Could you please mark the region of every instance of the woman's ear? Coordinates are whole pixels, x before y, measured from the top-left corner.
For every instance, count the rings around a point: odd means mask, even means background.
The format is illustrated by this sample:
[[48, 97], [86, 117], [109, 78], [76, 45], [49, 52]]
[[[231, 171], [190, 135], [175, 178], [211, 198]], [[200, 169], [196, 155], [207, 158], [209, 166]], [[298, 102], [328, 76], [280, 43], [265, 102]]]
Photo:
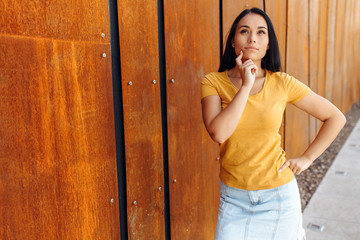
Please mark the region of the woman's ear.
[[232, 38], [231, 44], [232, 42], [232, 46], [234, 49], [234, 40]]

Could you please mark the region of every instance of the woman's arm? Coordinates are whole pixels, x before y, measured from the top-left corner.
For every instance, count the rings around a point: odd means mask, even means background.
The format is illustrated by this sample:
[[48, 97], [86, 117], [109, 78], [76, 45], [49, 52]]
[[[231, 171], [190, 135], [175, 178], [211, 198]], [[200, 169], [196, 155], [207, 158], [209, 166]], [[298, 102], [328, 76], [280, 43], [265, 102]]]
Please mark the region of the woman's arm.
[[230, 137], [234, 131], [242, 115], [244, 109], [246, 105], [250, 90], [246, 87], [242, 87], [238, 92], [233, 99], [226, 108], [222, 112], [221, 107], [221, 101], [220, 97], [215, 95], [206, 97], [202, 100], [202, 111], [204, 124], [211, 137], [214, 141], [218, 143], [222, 143]]
[[250, 59], [242, 63], [241, 59], [244, 53], [240, 52], [240, 55], [236, 59], [237, 66], [236, 64], [237, 69], [239, 69], [242, 81], [242, 86], [233, 99], [224, 110], [221, 110], [221, 100], [219, 96], [208, 96], [202, 99], [202, 109], [203, 119], [205, 126], [211, 137], [214, 141], [218, 143], [222, 143], [226, 141], [233, 133], [241, 117], [247, 102], [250, 91], [254, 83], [256, 74], [258, 69], [256, 65]]
[[293, 104], [300, 109], [310, 114], [323, 122], [323, 124], [320, 129], [316, 137], [306, 150], [300, 157], [286, 161], [279, 171], [281, 172], [288, 167], [295, 173], [293, 174], [299, 174], [310, 166], [313, 161], [323, 153], [332, 142], [346, 123], [346, 119], [339, 109], [334, 106], [331, 102], [320, 96], [311, 91], [308, 95], [301, 100]]

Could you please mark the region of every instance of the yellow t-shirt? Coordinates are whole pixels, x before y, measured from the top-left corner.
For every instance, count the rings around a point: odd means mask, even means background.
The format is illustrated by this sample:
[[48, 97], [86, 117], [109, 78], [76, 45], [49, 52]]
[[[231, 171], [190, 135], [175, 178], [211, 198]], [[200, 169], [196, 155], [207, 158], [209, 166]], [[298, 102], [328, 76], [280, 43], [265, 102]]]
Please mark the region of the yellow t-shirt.
[[[310, 88], [290, 75], [280, 72], [273, 72], [266, 70], [265, 82], [261, 91], [254, 95], [250, 95], [241, 118], [234, 132], [229, 139], [220, 145], [220, 178], [227, 186], [248, 190], [257, 190], [274, 188], [290, 182], [294, 177], [293, 172], [288, 168], [281, 173], [277, 172], [286, 160], [284, 151], [281, 146], [281, 137], [279, 133], [279, 129], [281, 125], [283, 114], [287, 103], [294, 103], [302, 99], [310, 92]], [[226, 108], [238, 91], [228, 77], [227, 71], [223, 72], [214, 72], [206, 75], [201, 83], [202, 98], [211, 95], [216, 95], [220, 96], [222, 109]]]

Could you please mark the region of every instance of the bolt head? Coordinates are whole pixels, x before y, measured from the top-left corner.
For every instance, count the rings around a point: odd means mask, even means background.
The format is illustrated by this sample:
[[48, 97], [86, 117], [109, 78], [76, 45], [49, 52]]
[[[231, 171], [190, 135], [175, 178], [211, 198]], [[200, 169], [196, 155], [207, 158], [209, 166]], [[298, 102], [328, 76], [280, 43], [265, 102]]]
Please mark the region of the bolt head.
[[103, 53], [102, 56], [104, 58], [106, 58], [106, 53]]
[[105, 33], [101, 33], [101, 37], [104, 38], [105, 38]]

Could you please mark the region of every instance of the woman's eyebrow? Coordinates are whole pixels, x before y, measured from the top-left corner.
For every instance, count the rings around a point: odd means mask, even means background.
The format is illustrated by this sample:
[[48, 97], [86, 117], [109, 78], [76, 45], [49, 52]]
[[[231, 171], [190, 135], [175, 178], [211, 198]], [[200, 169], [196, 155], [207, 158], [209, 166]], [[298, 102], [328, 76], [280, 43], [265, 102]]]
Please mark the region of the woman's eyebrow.
[[[242, 25], [240, 26], [239, 27], [239, 28], [243, 27], [247, 28], [251, 28], [247, 25]], [[258, 29], [263, 28], [264, 29], [268, 29], [264, 26], [259, 26]]]

